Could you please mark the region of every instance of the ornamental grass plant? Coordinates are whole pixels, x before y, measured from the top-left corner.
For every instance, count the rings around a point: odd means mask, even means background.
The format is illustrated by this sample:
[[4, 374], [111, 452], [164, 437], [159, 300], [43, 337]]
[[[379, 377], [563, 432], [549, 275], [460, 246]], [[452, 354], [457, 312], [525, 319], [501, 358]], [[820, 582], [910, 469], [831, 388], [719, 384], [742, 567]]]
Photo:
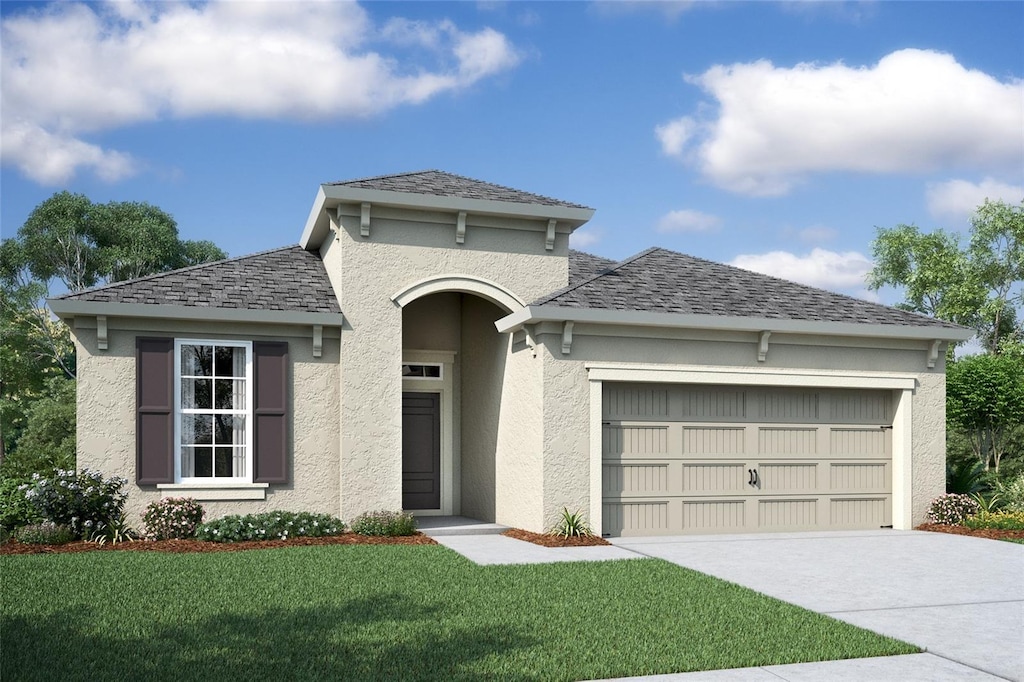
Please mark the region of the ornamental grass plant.
[[367, 512], [353, 519], [351, 523], [352, 531], [361, 535], [374, 536], [386, 536], [391, 537], [412, 535], [416, 533], [416, 523], [414, 517], [406, 512], [381, 510], [373, 512]]

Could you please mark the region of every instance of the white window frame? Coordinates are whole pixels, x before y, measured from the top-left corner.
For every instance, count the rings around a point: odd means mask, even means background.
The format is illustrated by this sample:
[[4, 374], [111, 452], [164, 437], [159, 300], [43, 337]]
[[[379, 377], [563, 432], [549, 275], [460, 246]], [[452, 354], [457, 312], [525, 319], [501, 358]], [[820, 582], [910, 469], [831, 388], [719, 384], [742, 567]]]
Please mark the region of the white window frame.
[[[174, 352], [174, 471], [175, 483], [202, 486], [218, 486], [253, 482], [253, 419], [254, 415], [253, 400], [253, 350], [251, 341], [212, 339], [175, 339]], [[246, 353], [245, 382], [245, 410], [184, 410], [181, 405], [181, 348], [192, 345], [239, 347], [244, 348]], [[243, 415], [245, 419], [245, 437], [244, 452], [246, 475], [227, 477], [187, 477], [182, 475], [181, 436], [183, 415], [196, 413], [225, 414]]]
[[403, 375], [401, 379], [412, 381], [442, 381], [444, 378], [444, 364], [436, 362], [403, 362], [401, 366], [411, 366], [434, 367], [438, 367], [438, 376], [434, 377], [428, 376]]

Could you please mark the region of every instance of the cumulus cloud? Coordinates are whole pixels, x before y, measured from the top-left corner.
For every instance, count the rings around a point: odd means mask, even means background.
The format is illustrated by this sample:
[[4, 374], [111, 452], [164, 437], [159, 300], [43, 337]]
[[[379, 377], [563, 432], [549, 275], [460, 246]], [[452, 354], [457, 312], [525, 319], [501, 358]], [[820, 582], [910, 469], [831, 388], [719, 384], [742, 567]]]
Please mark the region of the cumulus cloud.
[[575, 249], [587, 250], [600, 242], [604, 238], [605, 234], [604, 230], [598, 227], [593, 227], [588, 225], [577, 229], [570, 235], [570, 246]]
[[1001, 81], [991, 75], [961, 66], [952, 55], [927, 50], [905, 49], [891, 53], [872, 66], [803, 63], [787, 68], [765, 61], [713, 66], [702, 74], [685, 78], [717, 100], [716, 114], [709, 118], [679, 117], [659, 125], [654, 131], [667, 155], [694, 159], [705, 176], [718, 186], [740, 193], [759, 196], [784, 194], [811, 173], [833, 171], [876, 173], [930, 172], [947, 168], [1010, 168], [1019, 163], [1024, 140], [1024, 81], [1013, 78]]
[[722, 221], [716, 216], [693, 210], [674, 210], [661, 217], [656, 227], [656, 232], [667, 234], [678, 233], [706, 232], [716, 230]]
[[[14, 164], [30, 177], [43, 182], [64, 181], [80, 168], [92, 168], [107, 178], [123, 177], [138, 166], [126, 154], [101, 148], [82, 139], [89, 134], [149, 121], [209, 116], [274, 119], [317, 120], [368, 117], [402, 105], [420, 103], [443, 92], [459, 90], [515, 66], [521, 57], [506, 36], [490, 28], [465, 33], [450, 21], [422, 22], [394, 19], [376, 28], [364, 10], [354, 3], [214, 2], [204, 4], [166, 3], [55, 4], [7, 16], [0, 29], [4, 47], [1, 64], [3, 162]], [[419, 50], [415, 59], [405, 54], [408, 49]]]
[[864, 296], [865, 277], [872, 267], [872, 262], [861, 253], [853, 251], [840, 253], [815, 247], [809, 254], [799, 255], [785, 251], [775, 251], [763, 254], [740, 255], [733, 259], [729, 264], [745, 269], [782, 278], [825, 289], [851, 292], [856, 291], [857, 295]]
[[965, 180], [958, 179], [940, 183], [929, 184], [926, 191], [928, 210], [934, 217], [965, 222], [986, 199], [1016, 204], [1024, 200], [1024, 186], [1013, 185], [990, 178], [985, 178], [981, 182], [975, 183]]

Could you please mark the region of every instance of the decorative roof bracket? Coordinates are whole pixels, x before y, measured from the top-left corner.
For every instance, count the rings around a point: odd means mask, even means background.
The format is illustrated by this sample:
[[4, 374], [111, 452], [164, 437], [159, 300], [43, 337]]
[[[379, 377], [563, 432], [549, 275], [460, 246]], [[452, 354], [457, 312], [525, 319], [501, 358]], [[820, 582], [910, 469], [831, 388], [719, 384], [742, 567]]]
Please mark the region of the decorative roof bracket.
[[360, 230], [360, 235], [363, 237], [370, 237], [370, 214], [371, 204], [367, 202], [363, 202], [361, 205]]
[[97, 346], [99, 350], [108, 350], [108, 325], [107, 318], [104, 314], [97, 316]]
[[562, 346], [561, 353], [567, 355], [571, 353], [571, 351], [573, 336], [574, 321], [568, 320], [563, 323], [562, 342]]
[[557, 221], [554, 219], [549, 219], [547, 226], [545, 246], [545, 249], [549, 251], [553, 250], [555, 239], [555, 228]]
[[769, 343], [769, 339], [771, 335], [772, 331], [761, 331], [759, 336], [758, 351], [758, 362], [765, 362], [767, 357]]
[[461, 245], [465, 243], [467, 213], [463, 211], [458, 213], [456, 229], [456, 243]]
[[537, 341], [534, 333], [534, 329], [530, 326], [524, 325], [523, 327], [526, 337], [526, 345], [530, 348], [532, 357], [537, 357]]
[[313, 325], [312, 343], [313, 345], [313, 358], [319, 358], [322, 356], [323, 338], [323, 325]]
[[928, 369], [933, 369], [936, 365], [939, 353], [939, 351], [942, 341], [938, 339], [932, 341], [929, 350], [927, 365]]

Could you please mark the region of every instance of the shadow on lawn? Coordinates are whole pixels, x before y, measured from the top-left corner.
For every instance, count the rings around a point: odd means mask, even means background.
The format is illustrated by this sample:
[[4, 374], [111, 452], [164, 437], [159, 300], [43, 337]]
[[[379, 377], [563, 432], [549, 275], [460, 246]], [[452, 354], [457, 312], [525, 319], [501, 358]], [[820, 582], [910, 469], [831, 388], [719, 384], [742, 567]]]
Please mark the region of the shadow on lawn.
[[148, 624], [137, 614], [127, 614], [120, 622], [98, 622], [91, 609], [80, 608], [38, 618], [5, 618], [1, 624], [3, 655], [0, 676], [5, 682], [17, 680], [179, 680], [310, 679], [363, 680], [476, 679], [498, 675], [505, 680], [535, 679], [514, 670], [496, 668], [493, 661], [479, 668], [480, 660], [535, 646], [537, 639], [510, 626], [479, 628], [468, 624], [439, 626], [432, 609], [418, 605], [402, 595], [394, 594], [381, 599], [353, 599], [340, 606], [225, 614], [177, 624]]

